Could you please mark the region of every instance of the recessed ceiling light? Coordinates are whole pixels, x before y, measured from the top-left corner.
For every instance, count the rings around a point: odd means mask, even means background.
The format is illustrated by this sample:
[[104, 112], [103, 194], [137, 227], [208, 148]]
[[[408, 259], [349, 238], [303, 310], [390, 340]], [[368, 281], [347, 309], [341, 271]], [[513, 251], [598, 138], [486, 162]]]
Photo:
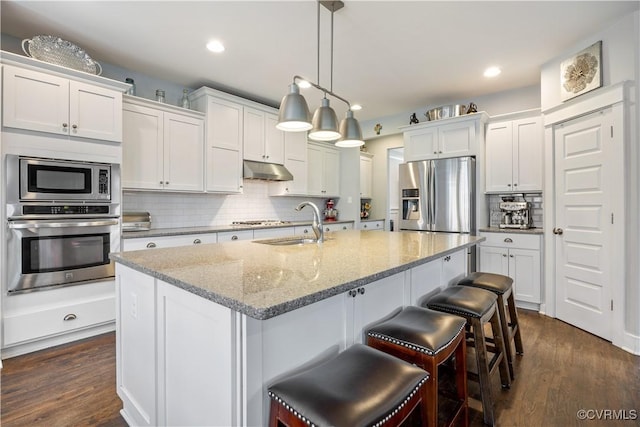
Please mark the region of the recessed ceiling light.
[[310, 82], [309, 82], [305, 80], [300, 80], [298, 84], [299, 88], [304, 88], [302, 89], [310, 88], [311, 86]]
[[225, 49], [224, 45], [218, 40], [213, 40], [209, 42], [208, 42], [206, 46], [209, 51], [216, 53], [220, 53], [224, 51]]
[[484, 72], [484, 76], [487, 77], [494, 77], [498, 76], [501, 72], [501, 69], [498, 67], [493, 66], [495, 67], [490, 67], [485, 70]]
[[362, 109], [362, 106], [359, 104], [355, 104], [351, 105], [351, 110], [354, 111], [358, 111]]

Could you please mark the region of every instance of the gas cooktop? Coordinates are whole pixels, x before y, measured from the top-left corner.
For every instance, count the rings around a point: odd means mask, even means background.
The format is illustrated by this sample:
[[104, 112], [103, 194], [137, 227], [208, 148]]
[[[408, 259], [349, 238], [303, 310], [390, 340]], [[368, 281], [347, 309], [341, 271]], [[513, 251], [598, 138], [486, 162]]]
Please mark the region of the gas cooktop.
[[232, 225], [239, 225], [258, 226], [281, 225], [290, 224], [291, 222], [292, 221], [270, 220], [246, 220], [244, 221], [234, 221], [233, 220]]

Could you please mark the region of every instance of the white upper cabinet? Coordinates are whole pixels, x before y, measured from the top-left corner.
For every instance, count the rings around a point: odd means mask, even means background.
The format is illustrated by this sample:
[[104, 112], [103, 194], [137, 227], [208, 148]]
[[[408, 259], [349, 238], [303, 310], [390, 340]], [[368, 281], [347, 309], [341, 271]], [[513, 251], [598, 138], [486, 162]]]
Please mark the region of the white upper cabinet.
[[243, 188], [242, 183], [243, 172], [242, 168], [243, 154], [243, 105], [218, 95], [218, 92], [208, 88], [201, 88], [194, 92], [191, 99], [193, 108], [206, 114], [206, 183], [205, 188], [207, 192], [230, 193], [241, 193]]
[[181, 191], [204, 191], [204, 118], [201, 114], [162, 105], [151, 101], [130, 98], [124, 105], [124, 126], [122, 183], [124, 188]]
[[285, 146], [284, 133], [276, 128], [278, 118], [276, 114], [244, 106], [244, 159], [269, 163], [284, 164], [285, 158]]
[[269, 184], [270, 195], [280, 195], [303, 196], [307, 195], [308, 183], [307, 160], [307, 132], [284, 132], [285, 150], [285, 158], [284, 165], [293, 176], [293, 180], [289, 181], [273, 182]]
[[309, 196], [333, 197], [339, 197], [340, 193], [340, 154], [339, 150], [330, 146], [320, 143], [308, 143], [307, 175], [308, 179], [308, 188], [307, 192]]
[[542, 163], [543, 147], [543, 137], [540, 115], [533, 117], [487, 124], [486, 141], [486, 189], [486, 193], [525, 192], [542, 191], [543, 181], [543, 167]]
[[419, 124], [401, 128], [404, 133], [404, 161], [412, 161], [477, 155], [479, 145], [479, 137], [482, 133], [484, 123], [488, 117], [485, 113], [475, 113], [458, 117]]
[[11, 66], [5, 66], [3, 77], [3, 126], [8, 127], [75, 137], [120, 142], [122, 141], [122, 92], [104, 87], [73, 80], [57, 75]]
[[363, 198], [368, 199], [372, 197], [372, 161], [373, 155], [366, 153], [360, 153], [360, 197]]

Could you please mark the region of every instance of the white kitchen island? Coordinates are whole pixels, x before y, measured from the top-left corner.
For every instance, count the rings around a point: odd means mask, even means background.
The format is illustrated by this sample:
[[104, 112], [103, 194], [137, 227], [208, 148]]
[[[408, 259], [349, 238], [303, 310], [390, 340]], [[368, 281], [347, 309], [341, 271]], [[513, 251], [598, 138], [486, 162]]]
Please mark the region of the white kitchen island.
[[287, 246], [273, 246], [249, 241], [212, 244], [111, 254], [116, 263], [117, 305], [117, 391], [123, 402], [122, 415], [130, 425], [181, 425], [258, 426], [267, 425], [268, 407], [267, 386], [287, 372], [313, 365], [363, 340], [363, 330], [406, 305], [417, 304], [420, 298], [454, 282], [466, 273], [468, 248], [482, 241], [482, 237], [443, 233], [342, 231], [328, 234], [325, 243]]

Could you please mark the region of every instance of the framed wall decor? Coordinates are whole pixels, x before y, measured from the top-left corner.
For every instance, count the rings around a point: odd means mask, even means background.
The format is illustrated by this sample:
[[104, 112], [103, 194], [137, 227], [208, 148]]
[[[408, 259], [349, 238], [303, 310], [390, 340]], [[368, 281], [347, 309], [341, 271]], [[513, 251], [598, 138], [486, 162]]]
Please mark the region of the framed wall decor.
[[597, 42], [562, 62], [560, 71], [561, 75], [561, 98], [563, 102], [602, 86], [602, 41]]

